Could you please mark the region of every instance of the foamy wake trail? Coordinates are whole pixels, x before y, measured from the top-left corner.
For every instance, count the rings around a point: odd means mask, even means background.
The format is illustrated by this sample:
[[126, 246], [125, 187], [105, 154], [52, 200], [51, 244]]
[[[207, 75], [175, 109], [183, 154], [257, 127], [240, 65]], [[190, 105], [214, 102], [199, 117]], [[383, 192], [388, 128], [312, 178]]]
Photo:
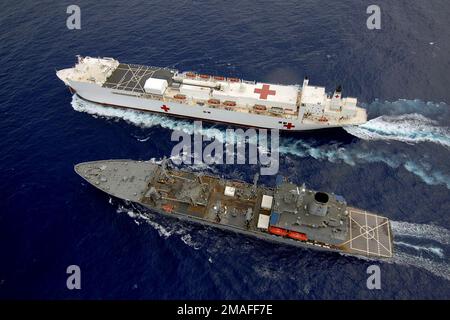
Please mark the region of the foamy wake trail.
[[450, 148], [450, 128], [438, 126], [436, 122], [420, 114], [415, 113], [392, 116], [381, 116], [371, 120], [364, 124], [359, 126], [344, 127], [347, 132], [361, 139], [368, 140], [394, 140], [409, 143], [414, 143], [427, 142], [436, 143]]
[[438, 247], [430, 246], [415, 245], [401, 241], [395, 241], [394, 244], [398, 246], [402, 246], [412, 248], [419, 252], [422, 251], [426, 251], [435, 255], [442, 259], [445, 257], [443, 249]]
[[426, 270], [437, 276], [441, 277], [449, 281], [450, 281], [450, 266], [447, 262], [434, 261], [430, 259], [415, 255], [409, 254], [401, 251], [397, 251], [394, 255], [392, 262], [399, 264], [412, 266]]
[[450, 231], [442, 227], [433, 225], [423, 224], [417, 224], [406, 222], [391, 221], [391, 225], [394, 235], [402, 236], [406, 236], [416, 238], [432, 240], [440, 243], [446, 245], [450, 245]]
[[[417, 224], [406, 222], [390, 221], [394, 236], [394, 244], [395, 248], [394, 255], [392, 262], [401, 264], [408, 265], [426, 270], [437, 276], [444, 278], [450, 281], [450, 266], [445, 256], [445, 249], [436, 244], [422, 244], [422, 243], [432, 241], [437, 242], [443, 246], [450, 244], [450, 231], [442, 227], [433, 225], [421, 224]], [[408, 242], [408, 238], [421, 240], [421, 245], [416, 243], [418, 241]], [[429, 255], [422, 255], [427, 252]], [[412, 254], [410, 249], [413, 249]]]
[[[403, 167], [429, 185], [437, 185], [444, 184], [450, 190], [450, 175], [435, 169], [427, 163], [413, 161], [407, 158], [403, 155], [395, 155], [383, 153], [378, 150], [362, 149], [354, 146], [351, 148], [342, 147], [337, 143], [330, 143], [326, 145], [316, 146], [299, 139], [285, 138], [281, 137], [279, 150], [281, 154], [290, 154], [299, 157], [312, 157], [316, 159], [337, 163], [342, 162], [351, 166], [367, 163], [382, 162], [393, 168]], [[119, 118], [140, 127], [149, 128], [155, 126], [160, 126], [167, 129], [183, 131], [189, 134], [194, 134], [194, 127], [191, 122], [153, 114], [129, 110], [107, 107], [83, 100], [75, 94], [72, 98], [72, 106], [74, 110], [108, 118]], [[199, 133], [209, 138], [213, 138], [223, 143], [227, 142], [236, 137], [226, 135], [225, 131], [213, 127], [211, 128], [204, 128]], [[255, 143], [253, 140], [249, 143]]]
[[344, 163], [351, 166], [356, 166], [361, 164], [382, 162], [392, 168], [396, 169], [402, 167], [419, 178], [428, 185], [444, 185], [450, 190], [450, 175], [439, 170], [423, 160], [415, 161], [411, 160], [406, 154], [394, 154], [383, 152], [383, 150], [375, 149], [360, 148], [357, 146], [352, 146], [349, 148], [338, 143], [330, 143], [326, 145], [317, 146], [301, 140], [285, 139], [280, 139], [280, 154], [292, 154], [297, 157], [311, 157], [315, 159], [335, 163]]
[[[87, 113], [93, 115], [107, 118], [122, 119], [131, 124], [144, 128], [149, 128], [157, 126], [175, 131], [180, 131], [188, 134], [192, 134], [196, 133], [192, 124], [192, 122], [158, 115], [146, 112], [142, 112], [130, 109], [124, 109], [108, 107], [98, 104], [86, 101], [80, 98], [74, 93], [71, 104], [74, 110]], [[202, 132], [198, 132], [210, 138], [217, 138], [219, 141], [224, 142], [225, 136], [222, 130], [214, 128], [203, 128]], [[143, 142], [142, 139], [139, 141]]]
[[[169, 226], [158, 223], [152, 220], [152, 215], [147, 213], [142, 213], [136, 208], [127, 208], [122, 205], [119, 205], [116, 210], [117, 213], [125, 213], [131, 218], [139, 225], [143, 222], [149, 225], [158, 232], [159, 236], [166, 239], [173, 235], [178, 235], [183, 243], [192, 248], [196, 250], [201, 249], [201, 244], [194, 241], [189, 233], [188, 234], [189, 230], [183, 225], [177, 224], [172, 224]], [[111, 200], [109, 204], [114, 204]]]

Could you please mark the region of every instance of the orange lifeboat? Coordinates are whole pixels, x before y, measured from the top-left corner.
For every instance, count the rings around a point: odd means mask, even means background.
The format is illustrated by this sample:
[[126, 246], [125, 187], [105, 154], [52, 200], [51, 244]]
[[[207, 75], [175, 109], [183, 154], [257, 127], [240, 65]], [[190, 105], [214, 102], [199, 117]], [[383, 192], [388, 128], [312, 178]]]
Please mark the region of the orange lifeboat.
[[222, 76], [215, 76], [213, 77], [215, 80], [222, 81], [226, 79]]
[[270, 226], [268, 230], [269, 232], [269, 233], [280, 236], [284, 237], [284, 236], [288, 235], [288, 231], [284, 229], [276, 227]]
[[202, 79], [209, 79], [210, 77], [210, 75], [202, 74], [201, 74], [198, 76]]
[[297, 240], [304, 241], [308, 240], [308, 238], [306, 234], [293, 231], [289, 231], [287, 234], [288, 237]]
[[266, 111], [266, 109], [267, 109], [265, 105], [263, 105], [255, 104], [253, 107], [254, 110], [259, 111]]
[[196, 74], [191, 72], [187, 72], [189, 73], [186, 73], [186, 77], [191, 78], [195, 78], [196, 76]]
[[238, 82], [241, 80], [237, 78], [228, 78], [226, 79], [230, 82]]
[[218, 105], [220, 104], [220, 100], [216, 99], [210, 99], [206, 102], [208, 102], [208, 104], [213, 105]]
[[232, 107], [236, 106], [236, 102], [232, 101], [224, 101], [223, 103], [225, 106]]
[[162, 208], [165, 212], [170, 213], [173, 211], [174, 207], [174, 206], [170, 204], [166, 204], [162, 206]]
[[323, 122], [327, 122], [329, 120], [324, 116], [323, 116], [319, 118], [319, 121]]
[[177, 94], [173, 97], [176, 99], [181, 100], [185, 100], [186, 98], [186, 96], [182, 94]]

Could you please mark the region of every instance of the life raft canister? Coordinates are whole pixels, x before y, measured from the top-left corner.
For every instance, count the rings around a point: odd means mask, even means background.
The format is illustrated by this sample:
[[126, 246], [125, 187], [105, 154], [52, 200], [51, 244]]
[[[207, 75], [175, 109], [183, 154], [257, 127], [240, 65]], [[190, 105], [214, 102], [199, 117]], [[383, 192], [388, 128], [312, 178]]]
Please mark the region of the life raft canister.
[[297, 232], [295, 231], [289, 231], [287, 234], [287, 236], [293, 239], [297, 240], [304, 241], [308, 240], [308, 238], [306, 234]]
[[221, 76], [215, 76], [213, 77], [215, 81], [216, 80], [221, 81], [225, 79], [225, 77]]
[[288, 233], [288, 231], [284, 229], [276, 227], [270, 226], [268, 230], [270, 232], [268, 233], [274, 234], [279, 236], [283, 236], [283, 237], [287, 235]]
[[238, 82], [241, 80], [237, 78], [228, 78], [226, 79], [230, 82]]
[[166, 204], [162, 206], [162, 208], [165, 212], [170, 213], [173, 211], [174, 207], [174, 206], [170, 204]]
[[255, 104], [253, 107], [254, 110], [260, 111], [264, 111], [268, 108], [264, 105]]
[[207, 104], [218, 105], [220, 104], [220, 100], [216, 99], [209, 99], [207, 102], [209, 103]]
[[227, 106], [231, 107], [236, 106], [236, 102], [232, 101], [225, 101], [222, 103], [226, 106]]
[[175, 99], [184, 100], [186, 99], [186, 96], [182, 94], [176, 94], [174, 97]]

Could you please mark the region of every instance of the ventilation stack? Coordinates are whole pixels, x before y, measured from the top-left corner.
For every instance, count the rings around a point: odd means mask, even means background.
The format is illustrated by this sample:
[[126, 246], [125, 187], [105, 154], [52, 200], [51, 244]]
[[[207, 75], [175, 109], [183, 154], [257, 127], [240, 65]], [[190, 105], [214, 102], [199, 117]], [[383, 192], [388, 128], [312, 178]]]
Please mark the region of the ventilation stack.
[[316, 192], [314, 196], [314, 200], [308, 205], [308, 210], [310, 214], [317, 216], [326, 216], [328, 207], [329, 195], [323, 192]]

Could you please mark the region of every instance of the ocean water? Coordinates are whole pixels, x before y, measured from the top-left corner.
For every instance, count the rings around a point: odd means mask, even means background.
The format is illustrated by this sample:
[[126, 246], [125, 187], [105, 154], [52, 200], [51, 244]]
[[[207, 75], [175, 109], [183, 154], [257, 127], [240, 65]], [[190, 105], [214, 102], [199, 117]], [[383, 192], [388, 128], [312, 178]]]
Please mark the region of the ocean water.
[[[450, 30], [448, 23], [450, 4], [446, 0], [378, 1], [382, 12], [382, 30], [371, 31], [366, 28], [366, 9], [371, 1], [248, 1], [114, 1], [104, 2], [76, 1], [8, 1], [0, 2], [0, 269], [0, 298], [63, 299], [385, 299], [450, 298], [450, 90]], [[125, 62], [169, 67], [278, 83], [299, 83], [307, 74], [312, 84], [325, 85], [329, 92], [342, 83], [345, 95], [356, 96], [368, 111], [370, 122], [360, 127], [307, 133], [283, 134], [280, 140], [280, 173], [297, 183], [306, 182], [309, 187], [344, 195], [350, 204], [388, 216], [393, 222], [395, 255], [391, 262], [364, 259], [274, 244], [215, 229], [164, 218], [109, 197], [83, 182], [73, 171], [73, 164], [84, 161], [113, 158], [152, 159], [158, 161], [172, 152], [171, 132], [176, 129], [192, 131], [192, 122], [135, 112], [107, 108], [87, 102], [71, 95], [55, 75], [55, 69], [73, 66], [76, 54], [114, 57]], [[260, 166], [214, 165], [187, 168], [250, 181]], [[73, 264], [81, 266], [82, 290], [66, 289], [66, 267]], [[72, 3], [81, 7], [81, 30], [67, 30], [66, 9]], [[382, 290], [367, 290], [367, 266], [380, 265]], [[205, 136], [217, 136], [227, 128], [218, 124], [204, 127]], [[260, 180], [266, 184], [274, 184], [274, 177], [266, 176]]]

